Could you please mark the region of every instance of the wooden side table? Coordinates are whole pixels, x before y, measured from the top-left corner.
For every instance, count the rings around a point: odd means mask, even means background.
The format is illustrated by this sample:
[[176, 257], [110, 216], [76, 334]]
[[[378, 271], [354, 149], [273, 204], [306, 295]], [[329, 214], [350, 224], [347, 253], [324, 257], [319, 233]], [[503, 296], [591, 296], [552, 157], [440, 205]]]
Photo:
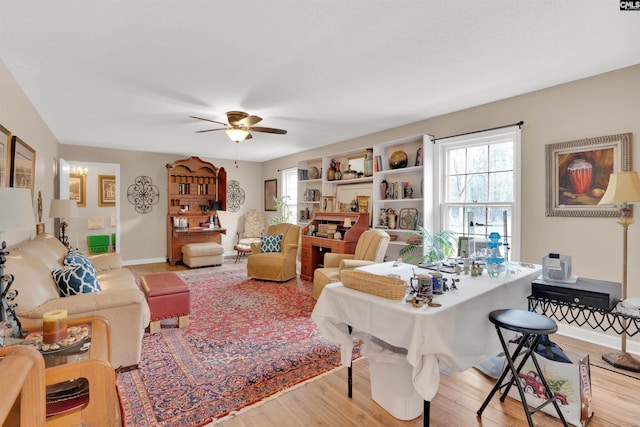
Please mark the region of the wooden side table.
[[68, 321], [69, 326], [90, 324], [91, 330], [90, 347], [89, 351], [45, 356], [45, 381], [47, 386], [67, 381], [76, 378], [86, 378], [89, 385], [89, 398], [87, 403], [59, 414], [47, 417], [46, 426], [51, 427], [64, 427], [72, 425], [101, 426], [112, 426], [117, 425], [118, 402], [116, 397], [115, 372], [110, 363], [111, 357], [111, 338], [110, 325], [106, 319], [99, 317], [75, 319]]
[[[89, 325], [91, 330], [89, 350], [54, 353], [44, 355], [45, 374], [45, 386], [50, 386], [71, 381], [78, 378], [85, 378], [88, 382], [89, 394], [77, 399], [77, 405], [70, 405], [69, 409], [55, 415], [47, 415], [45, 426], [50, 427], [67, 427], [72, 425], [99, 426], [113, 426], [118, 425], [118, 401], [116, 396], [115, 377], [115, 372], [110, 363], [111, 355], [111, 338], [110, 325], [106, 319], [99, 317], [89, 317], [69, 320], [68, 326]], [[12, 419], [19, 420], [19, 410], [11, 414]], [[41, 390], [43, 396], [46, 390]], [[22, 404], [29, 405], [29, 401]]]

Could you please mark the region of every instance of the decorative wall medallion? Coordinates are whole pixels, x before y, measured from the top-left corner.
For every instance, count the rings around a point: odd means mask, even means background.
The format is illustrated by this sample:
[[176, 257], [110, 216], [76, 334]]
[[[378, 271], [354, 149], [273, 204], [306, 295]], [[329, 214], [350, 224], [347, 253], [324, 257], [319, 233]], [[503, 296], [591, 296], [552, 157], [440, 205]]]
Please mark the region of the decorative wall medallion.
[[152, 205], [156, 204], [159, 200], [159, 191], [158, 187], [152, 184], [152, 179], [147, 176], [138, 176], [135, 180], [133, 184], [128, 187], [127, 194], [127, 198], [130, 203], [134, 205], [135, 211], [142, 214], [149, 213], [152, 209]]
[[239, 182], [235, 180], [229, 180], [227, 186], [227, 210], [231, 212], [235, 212], [239, 211], [240, 207], [245, 201], [245, 194], [244, 190], [240, 187]]

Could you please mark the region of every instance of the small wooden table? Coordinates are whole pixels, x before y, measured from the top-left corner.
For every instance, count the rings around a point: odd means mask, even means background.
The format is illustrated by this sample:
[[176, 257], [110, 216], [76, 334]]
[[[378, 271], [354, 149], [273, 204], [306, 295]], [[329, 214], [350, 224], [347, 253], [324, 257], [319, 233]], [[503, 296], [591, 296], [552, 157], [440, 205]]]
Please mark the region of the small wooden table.
[[[111, 356], [111, 338], [110, 325], [106, 319], [99, 317], [89, 317], [69, 320], [67, 326], [89, 325], [91, 331], [89, 340], [90, 344], [89, 350], [74, 350], [67, 352], [44, 354], [45, 368], [45, 385], [50, 386], [66, 382], [79, 378], [85, 378], [88, 382], [89, 391], [88, 398], [80, 399], [77, 406], [70, 405], [70, 409], [55, 415], [47, 416], [45, 426], [50, 427], [66, 427], [72, 425], [95, 425], [96, 420], [101, 420], [99, 425], [117, 425], [118, 401], [116, 397], [115, 378], [115, 372], [110, 364]], [[15, 416], [19, 418], [19, 411], [15, 411]]]

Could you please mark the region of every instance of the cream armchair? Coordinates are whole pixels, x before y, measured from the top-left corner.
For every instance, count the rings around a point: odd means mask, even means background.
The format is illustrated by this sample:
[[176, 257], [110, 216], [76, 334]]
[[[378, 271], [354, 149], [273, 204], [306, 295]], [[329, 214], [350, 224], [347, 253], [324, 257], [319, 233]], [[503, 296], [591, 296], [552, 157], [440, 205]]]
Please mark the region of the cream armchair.
[[264, 213], [254, 209], [252, 209], [245, 214], [243, 226], [243, 231], [237, 233], [238, 237], [238, 241], [234, 248], [237, 252], [236, 257], [236, 263], [242, 254], [245, 254], [251, 252], [251, 244], [260, 242], [260, 237], [264, 235], [265, 220]]
[[298, 239], [300, 228], [298, 225], [287, 223], [280, 223], [280, 224], [268, 226], [267, 236], [273, 236], [282, 235], [279, 252], [262, 252], [262, 242], [252, 243], [252, 254], [248, 256], [247, 265], [247, 273], [248, 277], [262, 280], [277, 281], [281, 282], [286, 281], [296, 276], [296, 262], [298, 243]]
[[252, 243], [258, 243], [261, 237], [264, 233], [265, 220], [264, 213], [254, 209], [252, 209], [245, 214], [242, 232], [238, 232], [238, 245], [248, 246], [250, 247]]
[[340, 281], [340, 271], [347, 270], [376, 263], [383, 262], [390, 239], [389, 234], [382, 230], [373, 229], [363, 232], [359, 239], [354, 254], [326, 253], [324, 257], [324, 268], [317, 268], [314, 272], [314, 298], [318, 299], [322, 291], [327, 284], [336, 281]]

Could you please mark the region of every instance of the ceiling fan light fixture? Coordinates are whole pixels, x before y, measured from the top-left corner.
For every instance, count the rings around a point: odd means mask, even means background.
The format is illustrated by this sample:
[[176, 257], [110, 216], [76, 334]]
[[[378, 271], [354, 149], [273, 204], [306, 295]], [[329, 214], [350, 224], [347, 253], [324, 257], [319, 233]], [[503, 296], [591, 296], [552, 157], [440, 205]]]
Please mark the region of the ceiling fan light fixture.
[[229, 138], [237, 143], [246, 139], [249, 134], [249, 131], [245, 130], [245, 129], [232, 127], [225, 130], [226, 134], [230, 137]]

